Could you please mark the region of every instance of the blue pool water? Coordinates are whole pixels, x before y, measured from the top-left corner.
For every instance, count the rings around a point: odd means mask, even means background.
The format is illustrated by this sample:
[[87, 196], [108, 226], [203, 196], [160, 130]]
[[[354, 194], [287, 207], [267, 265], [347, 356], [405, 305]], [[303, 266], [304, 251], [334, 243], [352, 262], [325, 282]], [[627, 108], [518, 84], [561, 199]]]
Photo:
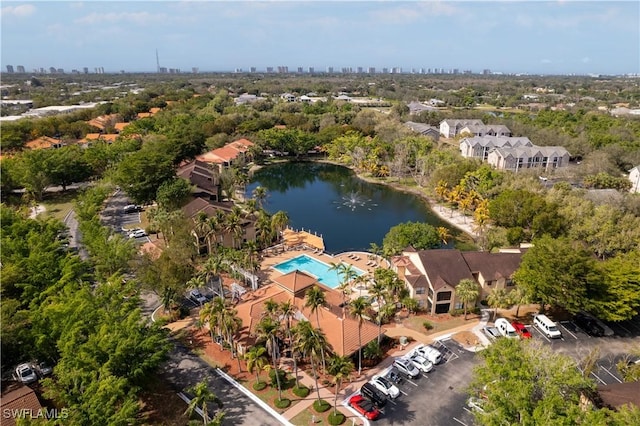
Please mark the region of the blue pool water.
[[[286, 274], [295, 270], [299, 270], [310, 274], [317, 278], [319, 282], [331, 288], [337, 288], [342, 281], [341, 277], [336, 270], [332, 270], [330, 265], [303, 254], [296, 257], [280, 263], [273, 266], [273, 268], [282, 273]], [[365, 272], [355, 267], [352, 268], [356, 273], [359, 276], [365, 273]]]

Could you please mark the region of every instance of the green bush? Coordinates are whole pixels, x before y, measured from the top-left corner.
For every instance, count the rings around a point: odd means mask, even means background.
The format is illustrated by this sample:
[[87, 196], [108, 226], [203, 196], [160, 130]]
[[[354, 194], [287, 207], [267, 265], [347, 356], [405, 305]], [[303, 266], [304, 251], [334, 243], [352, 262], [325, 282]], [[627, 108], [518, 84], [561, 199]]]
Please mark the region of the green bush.
[[304, 386], [300, 386], [300, 387], [295, 386], [292, 390], [293, 394], [297, 396], [297, 397], [304, 398], [308, 396], [310, 392], [310, 389]]
[[261, 391], [265, 389], [267, 385], [267, 383], [263, 381], [264, 382], [257, 382], [252, 385], [254, 386], [252, 386], [255, 391]]
[[434, 328], [433, 324], [429, 321], [424, 321], [422, 325], [427, 330], [432, 330]]
[[328, 423], [331, 425], [340, 425], [344, 423], [346, 419], [345, 415], [342, 413], [338, 411], [339, 412], [332, 412], [328, 417]]
[[281, 398], [283, 399], [275, 399], [274, 403], [275, 407], [279, 409], [283, 409], [288, 408], [291, 404], [291, 400], [290, 400], [286, 398]]
[[270, 381], [272, 386], [277, 387], [278, 383], [276, 379], [276, 371], [278, 372], [279, 379], [281, 387], [285, 387], [287, 379], [287, 372], [281, 369], [275, 370], [276, 369], [272, 369], [269, 371], [269, 375]]
[[322, 400], [315, 400], [313, 404], [313, 407], [316, 412], [321, 413], [325, 412], [331, 408], [331, 404], [330, 403], [326, 401], [321, 399]]

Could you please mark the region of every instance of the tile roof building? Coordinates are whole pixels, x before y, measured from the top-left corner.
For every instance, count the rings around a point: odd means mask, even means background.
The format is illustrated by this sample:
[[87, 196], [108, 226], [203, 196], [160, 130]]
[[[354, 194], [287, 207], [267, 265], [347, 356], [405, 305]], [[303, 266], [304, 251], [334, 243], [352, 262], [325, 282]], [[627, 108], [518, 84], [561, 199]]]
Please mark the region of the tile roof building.
[[203, 162], [199, 160], [193, 160], [191, 162], [181, 165], [177, 171], [178, 176], [187, 180], [193, 185], [192, 194], [197, 197], [207, 198], [211, 201], [221, 201], [221, 189], [218, 172], [212, 167], [210, 163]]
[[547, 171], [561, 167], [565, 167], [569, 164], [570, 156], [569, 152], [563, 147], [559, 146], [542, 146], [535, 146], [503, 147], [494, 149], [487, 155], [487, 163], [498, 169], [517, 172], [522, 169], [535, 168], [543, 169]]
[[46, 136], [42, 136], [38, 138], [25, 143], [25, 147], [32, 150], [49, 149], [55, 149], [60, 148], [66, 145], [61, 139], [57, 139]]
[[254, 143], [247, 139], [240, 139], [225, 145], [226, 146], [221, 147], [200, 155], [196, 157], [197, 160], [208, 163], [216, 164], [221, 168], [228, 167], [239, 161], [245, 161], [247, 157], [247, 153]]
[[460, 150], [463, 157], [470, 158], [479, 158], [486, 162], [489, 152], [496, 148], [508, 148], [524, 146], [533, 146], [533, 143], [526, 137], [487, 136], [464, 137], [460, 142]]
[[22, 384], [21, 386], [14, 389], [4, 389], [0, 399], [0, 409], [2, 412], [2, 426], [13, 426], [17, 424], [16, 419], [19, 415], [14, 416], [10, 414], [17, 413], [22, 413], [23, 416], [36, 418], [39, 414], [44, 412], [43, 407], [33, 389]]
[[431, 126], [427, 124], [409, 121], [404, 123], [405, 126], [417, 133], [419, 133], [425, 136], [431, 137], [435, 141], [439, 141], [440, 133], [438, 128]]

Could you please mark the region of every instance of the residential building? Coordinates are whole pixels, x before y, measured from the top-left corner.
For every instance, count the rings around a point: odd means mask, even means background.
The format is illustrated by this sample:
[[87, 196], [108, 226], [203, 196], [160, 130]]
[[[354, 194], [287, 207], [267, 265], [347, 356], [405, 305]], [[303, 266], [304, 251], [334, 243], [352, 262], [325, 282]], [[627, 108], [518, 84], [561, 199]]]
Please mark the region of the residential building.
[[256, 228], [255, 230], [256, 219], [252, 216], [241, 214], [238, 217], [239, 232], [235, 232], [229, 229], [204, 229], [198, 225], [206, 222], [204, 219], [233, 214], [238, 211], [233, 202], [216, 202], [208, 201], [202, 198], [196, 198], [182, 208], [184, 216], [194, 221], [193, 235], [196, 240], [196, 244], [201, 254], [205, 254], [209, 251], [210, 245], [221, 245], [225, 247], [239, 247], [244, 243], [248, 241], [254, 241], [256, 237]]
[[566, 167], [569, 163], [570, 154], [565, 148], [558, 146], [547, 146], [543, 147], [535, 146], [522, 146], [509, 148], [506, 147], [496, 148], [487, 155], [487, 163], [498, 169], [512, 171], [516, 172], [522, 169], [535, 168], [539, 168], [547, 171], [561, 167]]
[[17, 68], [17, 72], [20, 73], [25, 73], [25, 67], [22, 65], [18, 65]]
[[249, 104], [265, 99], [264, 97], [260, 97], [256, 95], [245, 93], [244, 93], [233, 99], [236, 105]]
[[115, 142], [119, 136], [118, 134], [112, 134], [92, 133], [88, 133], [84, 138], [78, 141], [78, 143], [83, 144], [91, 144], [92, 142], [99, 141], [105, 142], [111, 144]]
[[232, 165], [240, 161], [246, 161], [248, 158], [248, 150], [255, 144], [247, 139], [240, 139], [221, 147], [200, 155], [195, 158], [201, 162], [216, 164], [221, 169]]
[[496, 288], [503, 288], [510, 289], [513, 285], [511, 278], [519, 266], [521, 259], [521, 253], [461, 252], [457, 250], [446, 249], [417, 251], [409, 248], [400, 255], [392, 258], [392, 268], [404, 282], [411, 297], [416, 299], [421, 307], [431, 314], [447, 313], [453, 309], [462, 308], [462, 303], [456, 298], [455, 289], [461, 280], [469, 279], [478, 283], [481, 289], [481, 297], [485, 297], [491, 291]]
[[296, 99], [295, 95], [294, 95], [290, 93], [285, 93], [280, 95], [280, 98], [286, 101], [287, 102], [294, 102]]
[[406, 105], [409, 107], [409, 111], [410, 115], [418, 114], [425, 111], [437, 111], [437, 108], [436, 108], [432, 106], [426, 105], [417, 101], [413, 101]]
[[38, 137], [39, 138], [26, 142], [25, 147], [32, 150], [49, 149], [57, 149], [62, 147], [66, 145], [61, 139], [57, 139], [45, 136]]
[[470, 158], [479, 158], [486, 162], [489, 152], [496, 148], [501, 148], [506, 147], [508, 148], [524, 146], [533, 146], [532, 142], [526, 137], [514, 137], [492, 136], [476, 136], [464, 138], [460, 141], [460, 150], [463, 157]]
[[177, 171], [178, 176], [187, 180], [193, 185], [192, 194], [196, 197], [205, 198], [215, 202], [221, 200], [221, 189], [218, 172], [216, 168], [212, 167], [210, 163], [203, 162], [198, 160], [194, 160], [179, 167]]
[[13, 65], [6, 65], [7, 73], [14, 73], [14, 69]]
[[436, 128], [427, 124], [409, 121], [404, 123], [404, 125], [415, 132], [419, 133], [422, 135], [430, 137], [435, 141], [438, 141], [440, 136], [439, 130]]
[[12, 386], [14, 385], [4, 386], [3, 384], [0, 406], [2, 413], [2, 426], [16, 426], [18, 415], [10, 415], [13, 413], [20, 413], [28, 418], [30, 414], [33, 419], [40, 418], [44, 418], [44, 409], [33, 389], [26, 385]]
[[117, 114], [110, 114], [108, 115], [102, 115], [92, 119], [87, 122], [88, 124], [101, 130], [104, 130], [108, 127], [113, 127], [119, 118]]
[[463, 127], [459, 130], [457, 134], [462, 135], [467, 134], [477, 136], [496, 136], [507, 137], [511, 136], [511, 132], [506, 126], [502, 125], [494, 125], [474, 124], [470, 124]]
[[628, 177], [632, 184], [630, 191], [636, 193], [640, 192], [640, 165], [629, 170], [629, 175]]
[[485, 125], [481, 120], [473, 119], [445, 119], [440, 124], [440, 131], [441, 135], [447, 138], [451, 138], [457, 136], [464, 127], [476, 125]]

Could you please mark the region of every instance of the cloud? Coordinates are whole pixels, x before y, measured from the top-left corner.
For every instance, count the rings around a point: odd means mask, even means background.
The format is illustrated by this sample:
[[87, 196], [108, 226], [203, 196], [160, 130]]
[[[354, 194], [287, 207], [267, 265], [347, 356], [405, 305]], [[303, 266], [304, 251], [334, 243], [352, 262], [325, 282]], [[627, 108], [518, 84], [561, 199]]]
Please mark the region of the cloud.
[[109, 23], [133, 23], [139, 25], [146, 25], [154, 23], [164, 23], [167, 19], [167, 14], [153, 14], [146, 12], [96, 13], [95, 12], [77, 19], [74, 22], [78, 24], [82, 24], [91, 25]]
[[8, 6], [2, 7], [0, 12], [2, 16], [9, 16], [24, 17], [32, 15], [36, 10], [35, 6], [28, 4], [24, 4], [17, 6]]

